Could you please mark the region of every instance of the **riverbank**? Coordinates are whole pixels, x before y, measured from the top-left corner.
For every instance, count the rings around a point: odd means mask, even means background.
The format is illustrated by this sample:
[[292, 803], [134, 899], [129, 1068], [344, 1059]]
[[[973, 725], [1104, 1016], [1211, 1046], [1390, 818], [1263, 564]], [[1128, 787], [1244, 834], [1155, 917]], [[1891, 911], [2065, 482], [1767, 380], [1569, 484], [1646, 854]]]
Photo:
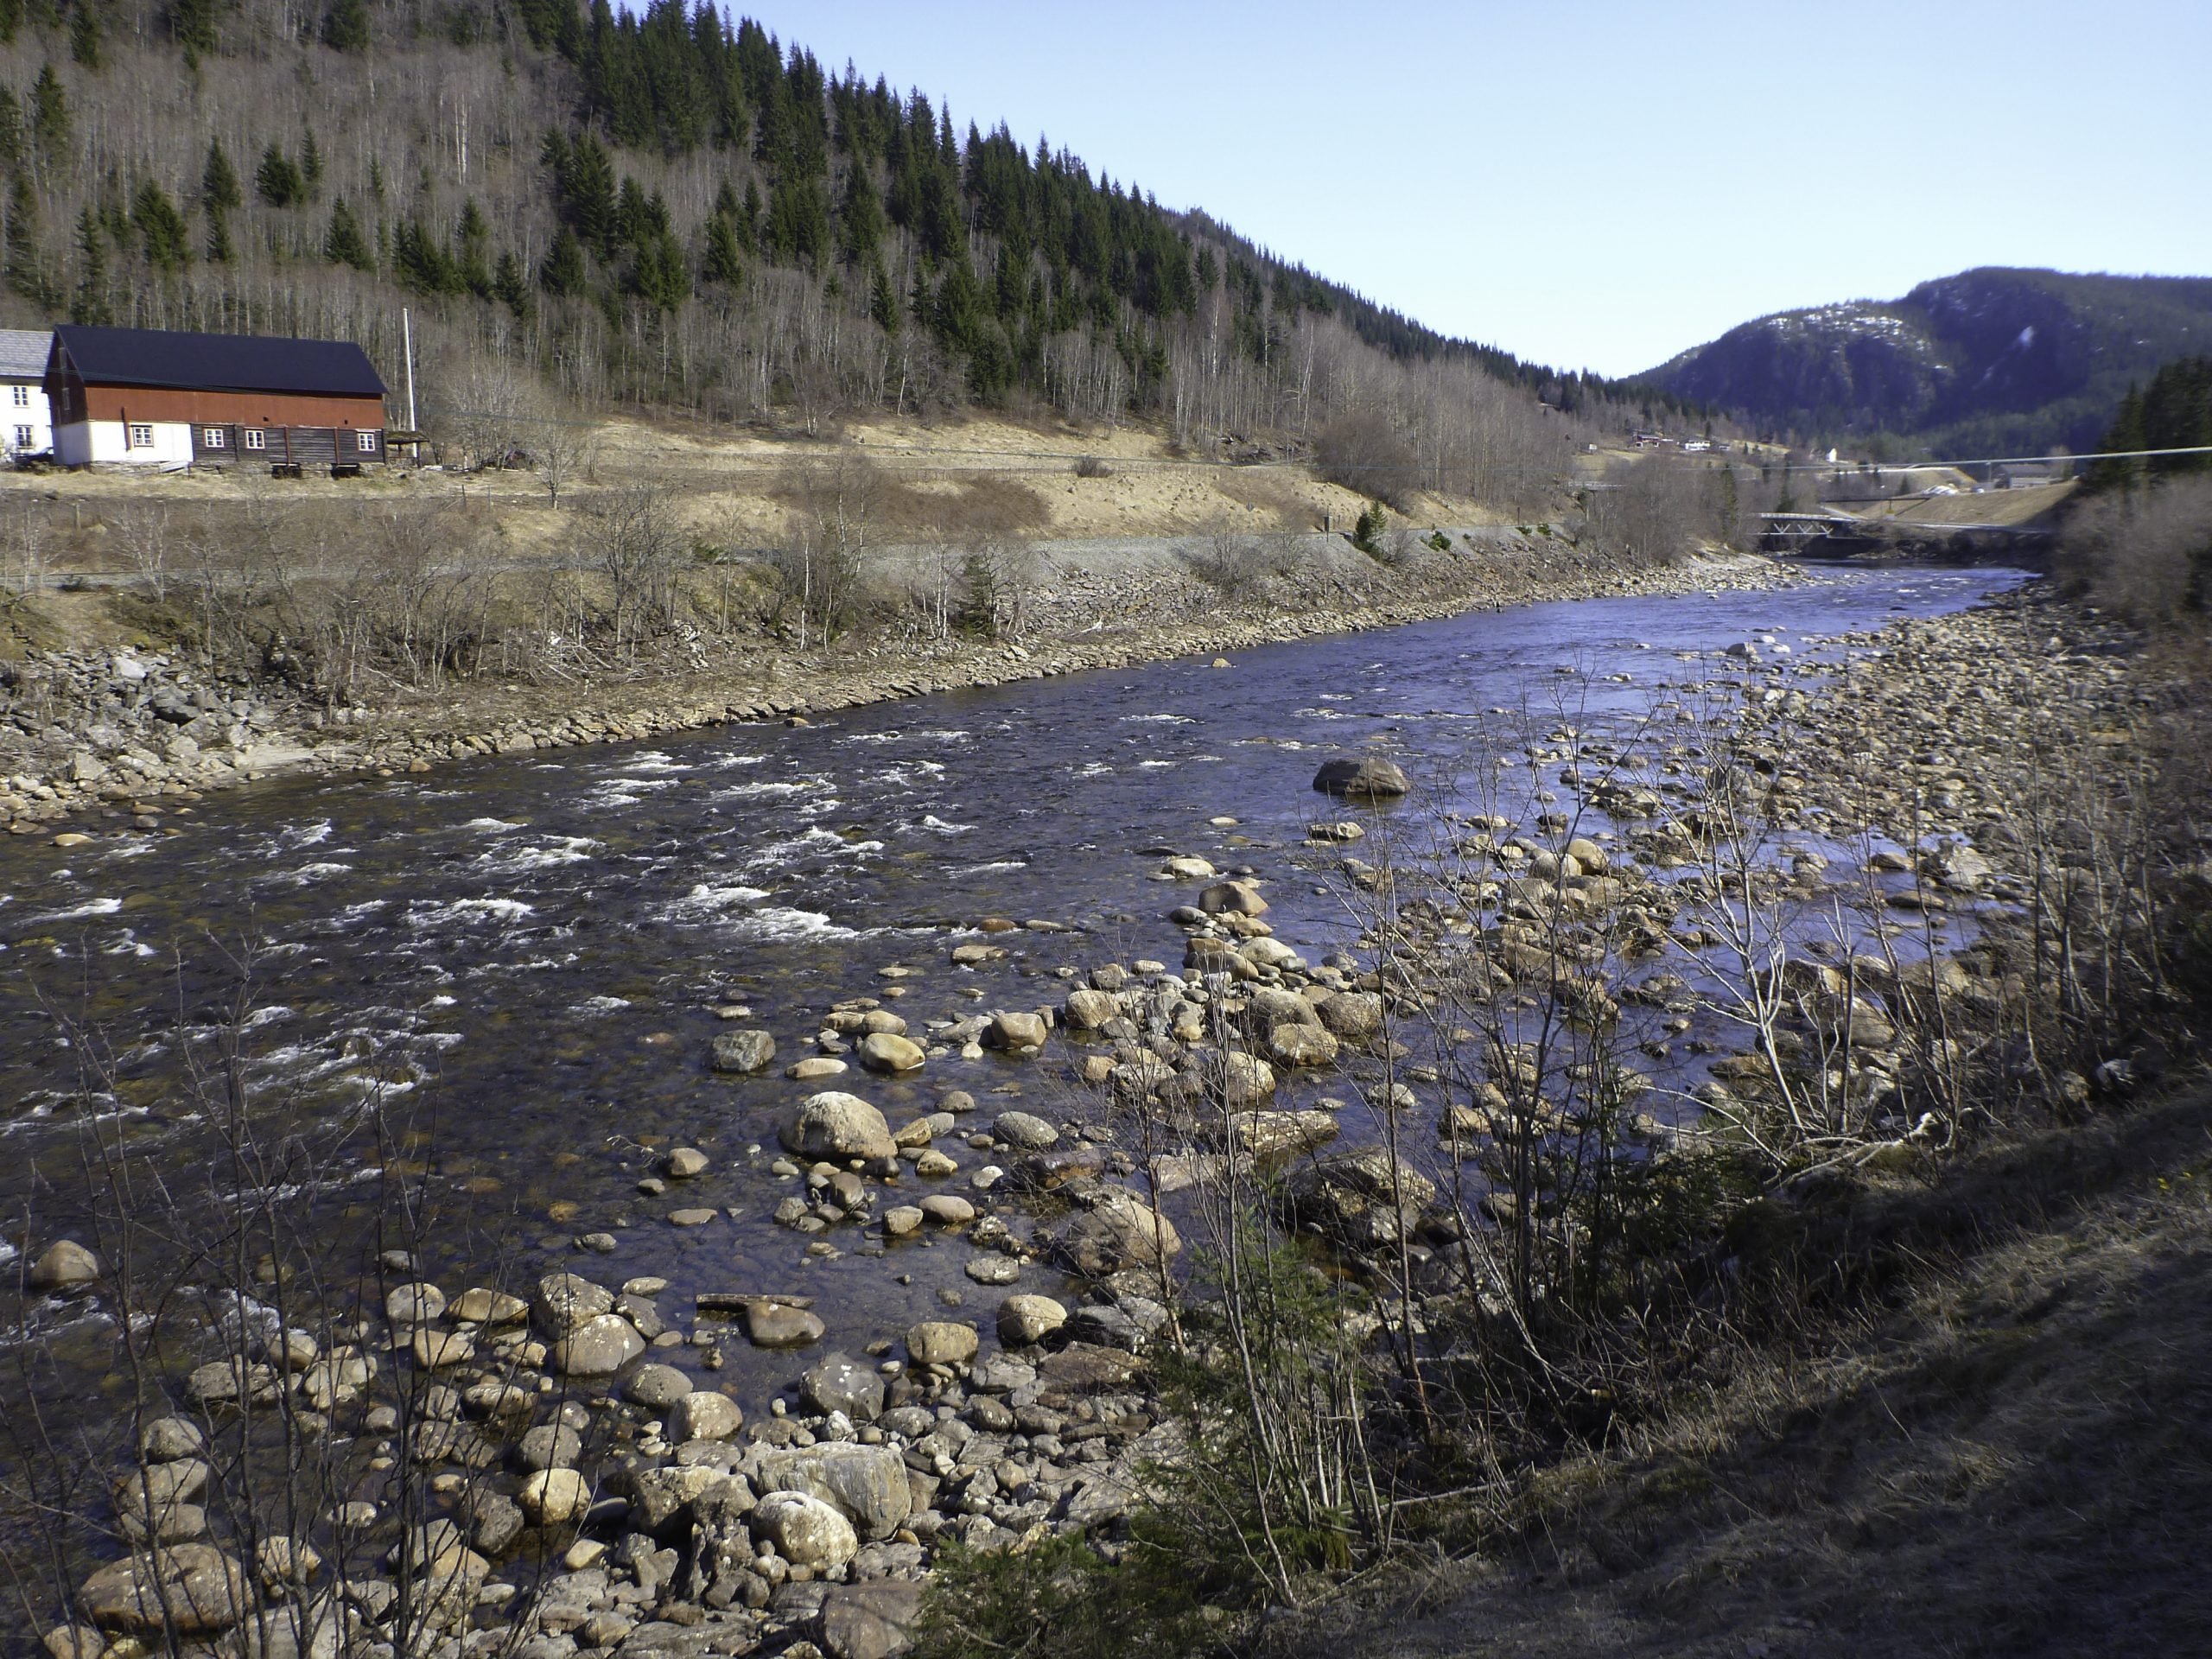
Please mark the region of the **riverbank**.
[[[296, 1304], [280, 1351], [264, 1323], [198, 1330], [148, 1415], [178, 1408], [224, 1450], [245, 1410], [283, 1414], [331, 1461], [305, 1535], [327, 1563], [270, 1594], [396, 1642], [397, 1621], [461, 1618], [533, 1651], [884, 1652], [949, 1564], [962, 1585], [1084, 1545], [1141, 1567], [1142, 1465], [1184, 1456], [1175, 1356], [1236, 1339], [1192, 1261], [1217, 1257], [1236, 1204], [1330, 1252], [1335, 1300], [1287, 1352], [1381, 1385], [1364, 1402], [1382, 1492], [1401, 1514], [1464, 1484], [1453, 1447], [1493, 1448], [1517, 1478], [1559, 1465], [1559, 1434], [1591, 1433], [1588, 1352], [1545, 1354], [1569, 1402], [1484, 1399], [1470, 1357], [1543, 1322], [1499, 1319], [1497, 1267], [1523, 1215], [1579, 1252], [1573, 1205], [1503, 1203], [1497, 1157], [1530, 1141], [1559, 1157], [1632, 1067], [1648, 1080], [1608, 1135], [1623, 1166], [1723, 1175], [1688, 1246], [1646, 1258], [1711, 1289], [1723, 1320], [1745, 1319], [1743, 1247], [1777, 1205], [1790, 1222], [1936, 1181], [2030, 1105], [2023, 1090], [1946, 1102], [1934, 1055], [2001, 1056], [2031, 976], [1992, 948], [1989, 931], [2031, 868], [2024, 760], [2103, 791], [2115, 747], [2168, 694], [2117, 631], [2050, 606], [2004, 602], [1980, 612], [1830, 636], [1743, 628], [1748, 606], [1686, 650], [1620, 656], [1623, 702], [1564, 722], [1542, 711], [1425, 751], [1478, 780], [1497, 756], [1525, 781], [1505, 799], [1425, 795], [1415, 709], [1459, 720], [1512, 692], [1446, 677], [1394, 686], [1360, 741], [1300, 744], [1330, 753], [1393, 745], [1416, 777], [1416, 796], [1390, 811], [1308, 794], [1316, 753], [1290, 761], [1288, 817], [1262, 830], [1263, 803], [1187, 787], [1179, 813], [1249, 812], [1202, 864], [1129, 826], [1128, 880], [1158, 878], [1109, 930], [842, 935], [857, 985], [681, 1020], [690, 982], [628, 1021], [578, 1032], [577, 993], [617, 988], [607, 975], [500, 1010], [448, 934], [434, 951], [474, 1020], [565, 1026], [594, 1049], [693, 1042], [716, 1076], [671, 1119], [645, 1103], [665, 1057], [539, 1096], [569, 1116], [545, 1149], [622, 1142], [618, 1196], [575, 1173], [506, 1197], [469, 1144], [425, 1154], [545, 1253], [512, 1283], [415, 1252], [381, 1262], [351, 1304]], [[1758, 1044], [1718, 1014], [1729, 986], [1659, 983], [1713, 964], [1718, 913], [1697, 887], [1743, 827], [1778, 879], [1758, 893], [1815, 916], [1841, 904], [1869, 930], [1869, 950], [1819, 960]], [[1800, 1090], [1836, 1058], [1852, 1160], [1740, 1164], [1721, 1130], [1767, 1110], [1758, 1063], [1769, 1039]], [[2058, 1096], [2109, 1116], [2155, 1057], [2129, 1045], [2061, 1053], [2062, 1027], [2043, 1028]], [[1303, 1399], [1306, 1370], [1208, 1402], [1193, 1491], [1235, 1494], [1241, 1401]], [[1199, 1570], [1236, 1558], [1183, 1531], [1174, 1564], [1230, 1638], [1274, 1588]], [[1339, 894], [1368, 924], [1356, 950], [1294, 950], [1274, 931], [1311, 881]], [[1346, 674], [1275, 662], [1280, 687], [1316, 702], [1233, 729], [1267, 741], [1374, 682]], [[1419, 972], [1444, 939], [1480, 940], [1504, 978], [1447, 1006]], [[1497, 1019], [1571, 1003], [1578, 1034], [1529, 1063], [1491, 1046]], [[102, 1471], [201, 1462], [158, 1482], [236, 1481], [241, 1468], [167, 1430]], [[1883, 960], [1878, 924], [1902, 921], [1899, 949], [1964, 911], [1980, 933], [1939, 936], [1946, 959], [1921, 982]], [[259, 1553], [226, 1529], [236, 1497], [196, 1504], [207, 1584]], [[1647, 1366], [1600, 1370], [1619, 1436], [1655, 1421]], [[1409, 1325], [1443, 1435], [1424, 1433], [1390, 1381]], [[1407, 855], [1430, 819], [1450, 827], [1449, 888]], [[108, 1573], [97, 1607], [111, 1631], [129, 1624], [129, 1573]], [[1289, 1591], [1319, 1596], [1332, 1551], [1308, 1540]], [[1697, 1300], [1639, 1325], [1706, 1339]], [[1551, 682], [1573, 652], [1558, 639], [1512, 664]], [[413, 887], [414, 918], [486, 901]], [[711, 1276], [687, 1281], [671, 1240], [699, 1241]], [[441, 796], [441, 814], [480, 823], [496, 802]], [[768, 962], [725, 943], [715, 984]], [[1421, 630], [1435, 661], [1457, 664], [1469, 639]], [[1728, 1084], [1696, 1109], [1675, 1067]], [[613, 864], [605, 868], [602, 927], [621, 926]], [[760, 1115], [734, 1104], [741, 1076], [760, 1079]], [[1936, 1109], [1962, 1131], [1950, 1142], [1918, 1127]], [[734, 1381], [766, 1361], [772, 1398]], [[897, 1314], [874, 1294], [919, 1279]], [[653, 836], [704, 850], [671, 816]], [[320, 996], [302, 961], [286, 999]], [[314, 855], [346, 856], [343, 822]], [[1156, 696], [1107, 717], [1165, 714]]]
[[1183, 557], [1117, 558], [1102, 574], [1071, 550], [1033, 572], [1022, 627], [1001, 641], [866, 637], [836, 650], [801, 651], [772, 636], [685, 649], [625, 675], [566, 678], [556, 683], [448, 684], [430, 694], [395, 691], [380, 703], [328, 709], [310, 704], [285, 677], [282, 652], [264, 674], [210, 674], [181, 652], [142, 647], [28, 652], [0, 666], [0, 716], [16, 733], [0, 761], [0, 826], [26, 835], [94, 814], [155, 830], [168, 804], [282, 773], [416, 772], [471, 756], [646, 738], [737, 721], [800, 719], [895, 698], [1238, 650], [1541, 601], [1771, 587], [1802, 578], [1767, 558], [1735, 555], [1655, 569], [1625, 569], [1545, 533], [1463, 531], [1449, 552], [1412, 543], [1388, 572], [1326, 538], [1236, 598], [1194, 575]]

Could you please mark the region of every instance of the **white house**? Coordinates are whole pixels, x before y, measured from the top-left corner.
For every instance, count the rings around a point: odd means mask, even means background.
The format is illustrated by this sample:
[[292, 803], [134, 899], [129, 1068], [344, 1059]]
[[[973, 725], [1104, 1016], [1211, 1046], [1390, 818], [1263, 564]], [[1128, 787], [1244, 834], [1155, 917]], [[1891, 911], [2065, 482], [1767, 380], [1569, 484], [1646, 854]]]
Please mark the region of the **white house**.
[[53, 339], [49, 331], [0, 329], [0, 452], [9, 459], [51, 452], [53, 435], [49, 401], [43, 381]]

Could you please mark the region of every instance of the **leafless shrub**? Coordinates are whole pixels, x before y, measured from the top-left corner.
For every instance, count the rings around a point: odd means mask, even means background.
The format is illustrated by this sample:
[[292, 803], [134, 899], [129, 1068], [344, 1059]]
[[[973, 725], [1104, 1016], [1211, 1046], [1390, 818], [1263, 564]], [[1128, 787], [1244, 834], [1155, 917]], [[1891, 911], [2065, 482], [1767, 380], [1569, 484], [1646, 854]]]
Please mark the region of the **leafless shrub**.
[[2142, 626], [2167, 628], [2202, 616], [2212, 591], [2212, 477], [2183, 474], [2141, 491], [2115, 491], [2084, 503], [2066, 522], [2054, 563], [2060, 579]]
[[1266, 550], [1260, 537], [1241, 531], [1231, 520], [1224, 518], [1208, 532], [1205, 543], [1187, 556], [1192, 569], [1203, 581], [1229, 599], [1247, 597], [1262, 583], [1267, 572]]
[[1391, 411], [1378, 403], [1360, 403], [1336, 415], [1318, 434], [1314, 443], [1317, 467], [1322, 477], [1404, 512], [1420, 485], [1418, 455]]
[[1088, 480], [1106, 478], [1113, 475], [1111, 468], [1103, 458], [1094, 454], [1084, 454], [1077, 459], [1074, 465], [1075, 476]]

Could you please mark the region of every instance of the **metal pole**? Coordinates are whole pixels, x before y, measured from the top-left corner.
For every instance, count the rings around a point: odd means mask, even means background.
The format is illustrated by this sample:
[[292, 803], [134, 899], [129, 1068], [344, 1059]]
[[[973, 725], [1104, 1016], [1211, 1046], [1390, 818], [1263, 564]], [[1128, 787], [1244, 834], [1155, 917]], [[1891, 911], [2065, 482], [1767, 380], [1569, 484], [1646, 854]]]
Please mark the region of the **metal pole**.
[[411, 342], [411, 316], [408, 308], [403, 308], [403, 327], [407, 396], [408, 429], [411, 434], [417, 429], [414, 372]]

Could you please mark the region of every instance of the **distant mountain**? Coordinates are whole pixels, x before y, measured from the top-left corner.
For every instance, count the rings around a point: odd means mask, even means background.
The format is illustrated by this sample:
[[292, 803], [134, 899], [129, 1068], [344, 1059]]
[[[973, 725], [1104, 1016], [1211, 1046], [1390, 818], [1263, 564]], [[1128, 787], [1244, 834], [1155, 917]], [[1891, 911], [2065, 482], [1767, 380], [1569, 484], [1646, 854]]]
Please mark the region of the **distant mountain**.
[[1982, 268], [1923, 283], [1896, 302], [1853, 302], [1777, 314], [1745, 324], [1635, 378], [1682, 399], [1732, 411], [1758, 429], [1818, 441], [1895, 439], [1886, 448], [1963, 456], [2040, 452], [2055, 445], [2088, 449], [2108, 426], [2130, 384], [2145, 382], [2162, 362], [2212, 350], [2212, 278], [2069, 274], [2044, 270]]

